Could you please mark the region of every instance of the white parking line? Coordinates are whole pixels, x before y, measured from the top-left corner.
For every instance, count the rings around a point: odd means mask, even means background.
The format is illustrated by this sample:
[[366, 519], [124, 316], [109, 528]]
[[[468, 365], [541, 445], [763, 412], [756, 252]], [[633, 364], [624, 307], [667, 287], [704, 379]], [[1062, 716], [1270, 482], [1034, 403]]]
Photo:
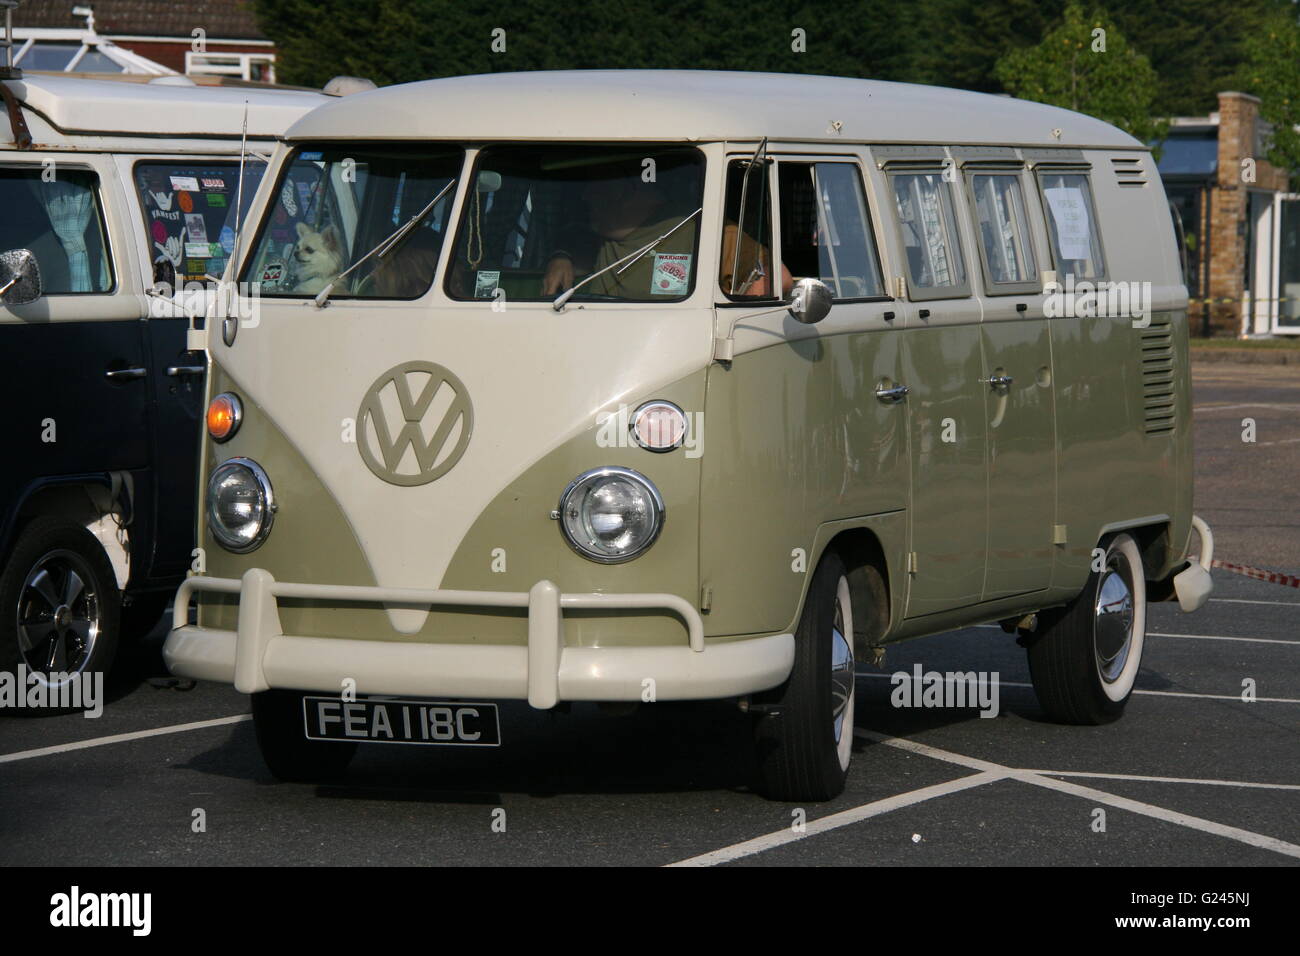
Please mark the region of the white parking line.
[[1051, 770], [1028, 770], [1024, 772], [1049, 776], [1124, 780], [1128, 781], [1188, 784], [1282, 790], [1293, 790], [1300, 791], [1300, 784], [1281, 784], [1196, 778], [1187, 778], [1141, 775]]
[[5, 763], [102, 746], [152, 737], [233, 724], [251, 720], [251, 714], [244, 714], [151, 729], [103, 737], [0, 755], [0, 763]]
[[[1300, 859], [1300, 846], [1271, 837], [1060, 780], [1046, 774], [1065, 776], [1066, 772], [1028, 770], [1009, 767], [979, 758], [944, 750], [909, 739], [899, 738], [855, 727], [856, 737], [977, 771], [966, 777], [877, 801], [807, 822], [802, 833], [788, 828], [679, 861], [669, 866], [710, 866], [732, 861], [928, 800], [1006, 779], [1010, 779], [1060, 792]], [[1228, 782], [1193, 780], [1186, 782], [1230, 784]], [[1289, 790], [1292, 785], [1278, 785]]]
[[1171, 638], [1213, 640], [1292, 645], [1300, 645], [1300, 641], [1231, 636], [1189, 634], [1147, 631], [1147, 636], [1151, 636]]
[[1300, 602], [1289, 602], [1249, 599], [1210, 598], [1209, 601], [1213, 603], [1238, 603], [1263, 605], [1300, 607]]
[[[1200, 693], [1134, 689], [1131, 693], [1135, 695], [1156, 696], [1232, 701], [1246, 703], [1240, 695], [1220, 695]], [[1300, 704], [1300, 699], [1263, 697], [1257, 697], [1248, 703], [1283, 703]], [[894, 674], [872, 673], [865, 673], [861, 671], [855, 671], [856, 678], [892, 679]], [[1031, 683], [1007, 681], [999, 679], [999, 687], [1033, 688]], [[960, 678], [943, 676], [943, 683], [951, 681], [961, 682]], [[914, 676], [907, 672], [901, 672], [907, 680], [913, 680]]]
[[1261, 408], [1277, 410], [1287, 410], [1300, 408], [1300, 405], [1292, 403], [1236, 403], [1232, 404], [1216, 405], [1210, 404], [1193, 406], [1193, 412], [1200, 414], [1213, 411], [1223, 411], [1250, 408]]
[[980, 772], [943, 783], [876, 801], [807, 822], [801, 832], [789, 828], [673, 863], [668, 866], [712, 866], [754, 854], [861, 821], [900, 808], [1003, 779], [1007, 775], [997, 772]]
[[[1045, 776], [1035, 771], [1010, 768], [992, 762], [978, 760], [983, 769], [990, 772], [1002, 771], [1006, 777], [1129, 811], [1300, 859], [1300, 846], [1271, 837], [1112, 794]], [[910, 740], [892, 737], [856, 727], [855, 736], [889, 746], [963, 766], [971, 766], [974, 758], [946, 751]]]

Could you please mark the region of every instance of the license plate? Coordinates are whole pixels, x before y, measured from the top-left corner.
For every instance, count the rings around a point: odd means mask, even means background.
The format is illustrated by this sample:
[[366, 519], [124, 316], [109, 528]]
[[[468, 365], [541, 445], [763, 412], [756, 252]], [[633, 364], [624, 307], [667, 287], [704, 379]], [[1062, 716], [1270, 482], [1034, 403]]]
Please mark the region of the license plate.
[[402, 699], [364, 699], [345, 701], [337, 697], [303, 696], [305, 734], [308, 739], [322, 740], [457, 746], [499, 746], [501, 741], [497, 706], [491, 703], [451, 702]]

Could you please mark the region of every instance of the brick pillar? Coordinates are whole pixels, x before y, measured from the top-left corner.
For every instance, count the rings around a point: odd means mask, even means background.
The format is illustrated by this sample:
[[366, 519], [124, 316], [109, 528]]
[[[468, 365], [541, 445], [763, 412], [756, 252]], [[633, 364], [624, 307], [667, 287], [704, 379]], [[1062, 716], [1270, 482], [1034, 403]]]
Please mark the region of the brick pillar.
[[1246, 239], [1244, 231], [1248, 209], [1246, 184], [1242, 180], [1242, 159], [1253, 158], [1259, 166], [1264, 157], [1254, 156], [1255, 130], [1260, 100], [1247, 94], [1236, 92], [1218, 93], [1219, 116], [1217, 180], [1210, 199], [1210, 232], [1211, 244], [1209, 292], [1211, 300], [1232, 299], [1226, 303], [1215, 302], [1211, 309], [1211, 329], [1213, 334], [1237, 336], [1241, 329], [1241, 299], [1244, 293], [1244, 271], [1247, 258]]

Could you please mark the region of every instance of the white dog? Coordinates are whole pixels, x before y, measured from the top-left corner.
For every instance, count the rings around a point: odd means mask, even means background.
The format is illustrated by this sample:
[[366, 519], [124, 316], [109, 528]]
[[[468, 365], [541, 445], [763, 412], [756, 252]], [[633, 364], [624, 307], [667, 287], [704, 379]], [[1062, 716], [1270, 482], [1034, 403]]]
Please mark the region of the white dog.
[[332, 223], [318, 233], [300, 221], [296, 227], [298, 238], [293, 255], [298, 283], [293, 291], [305, 293], [318, 293], [343, 270], [344, 254], [338, 229]]

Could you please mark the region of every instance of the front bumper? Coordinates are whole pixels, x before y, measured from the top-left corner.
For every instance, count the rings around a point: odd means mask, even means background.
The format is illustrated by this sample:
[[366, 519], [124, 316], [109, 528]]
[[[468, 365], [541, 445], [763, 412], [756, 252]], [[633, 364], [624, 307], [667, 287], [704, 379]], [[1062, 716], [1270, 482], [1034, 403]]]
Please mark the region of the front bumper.
[[[622, 701], [712, 699], [743, 695], [775, 687], [788, 677], [794, 658], [794, 635], [780, 634], [705, 646], [701, 616], [685, 599], [669, 594], [563, 594], [553, 582], [542, 580], [526, 592], [455, 591], [303, 584], [276, 581], [269, 572], [254, 567], [239, 580], [193, 576], [182, 583], [175, 600], [172, 629], [162, 651], [169, 670], [178, 676], [233, 683], [240, 692], [253, 693], [273, 688], [338, 692], [344, 679], [355, 679], [357, 693], [429, 697], [525, 699], [535, 708], [547, 709], [562, 701]], [[277, 598], [415, 605], [528, 609], [527, 645], [488, 645], [359, 640], [285, 635], [279, 619]], [[689, 642], [675, 646], [625, 647], [577, 647], [564, 645], [564, 609], [668, 609], [685, 623]], [[188, 625], [188, 608], [195, 591], [234, 594], [240, 597], [236, 631]]]

